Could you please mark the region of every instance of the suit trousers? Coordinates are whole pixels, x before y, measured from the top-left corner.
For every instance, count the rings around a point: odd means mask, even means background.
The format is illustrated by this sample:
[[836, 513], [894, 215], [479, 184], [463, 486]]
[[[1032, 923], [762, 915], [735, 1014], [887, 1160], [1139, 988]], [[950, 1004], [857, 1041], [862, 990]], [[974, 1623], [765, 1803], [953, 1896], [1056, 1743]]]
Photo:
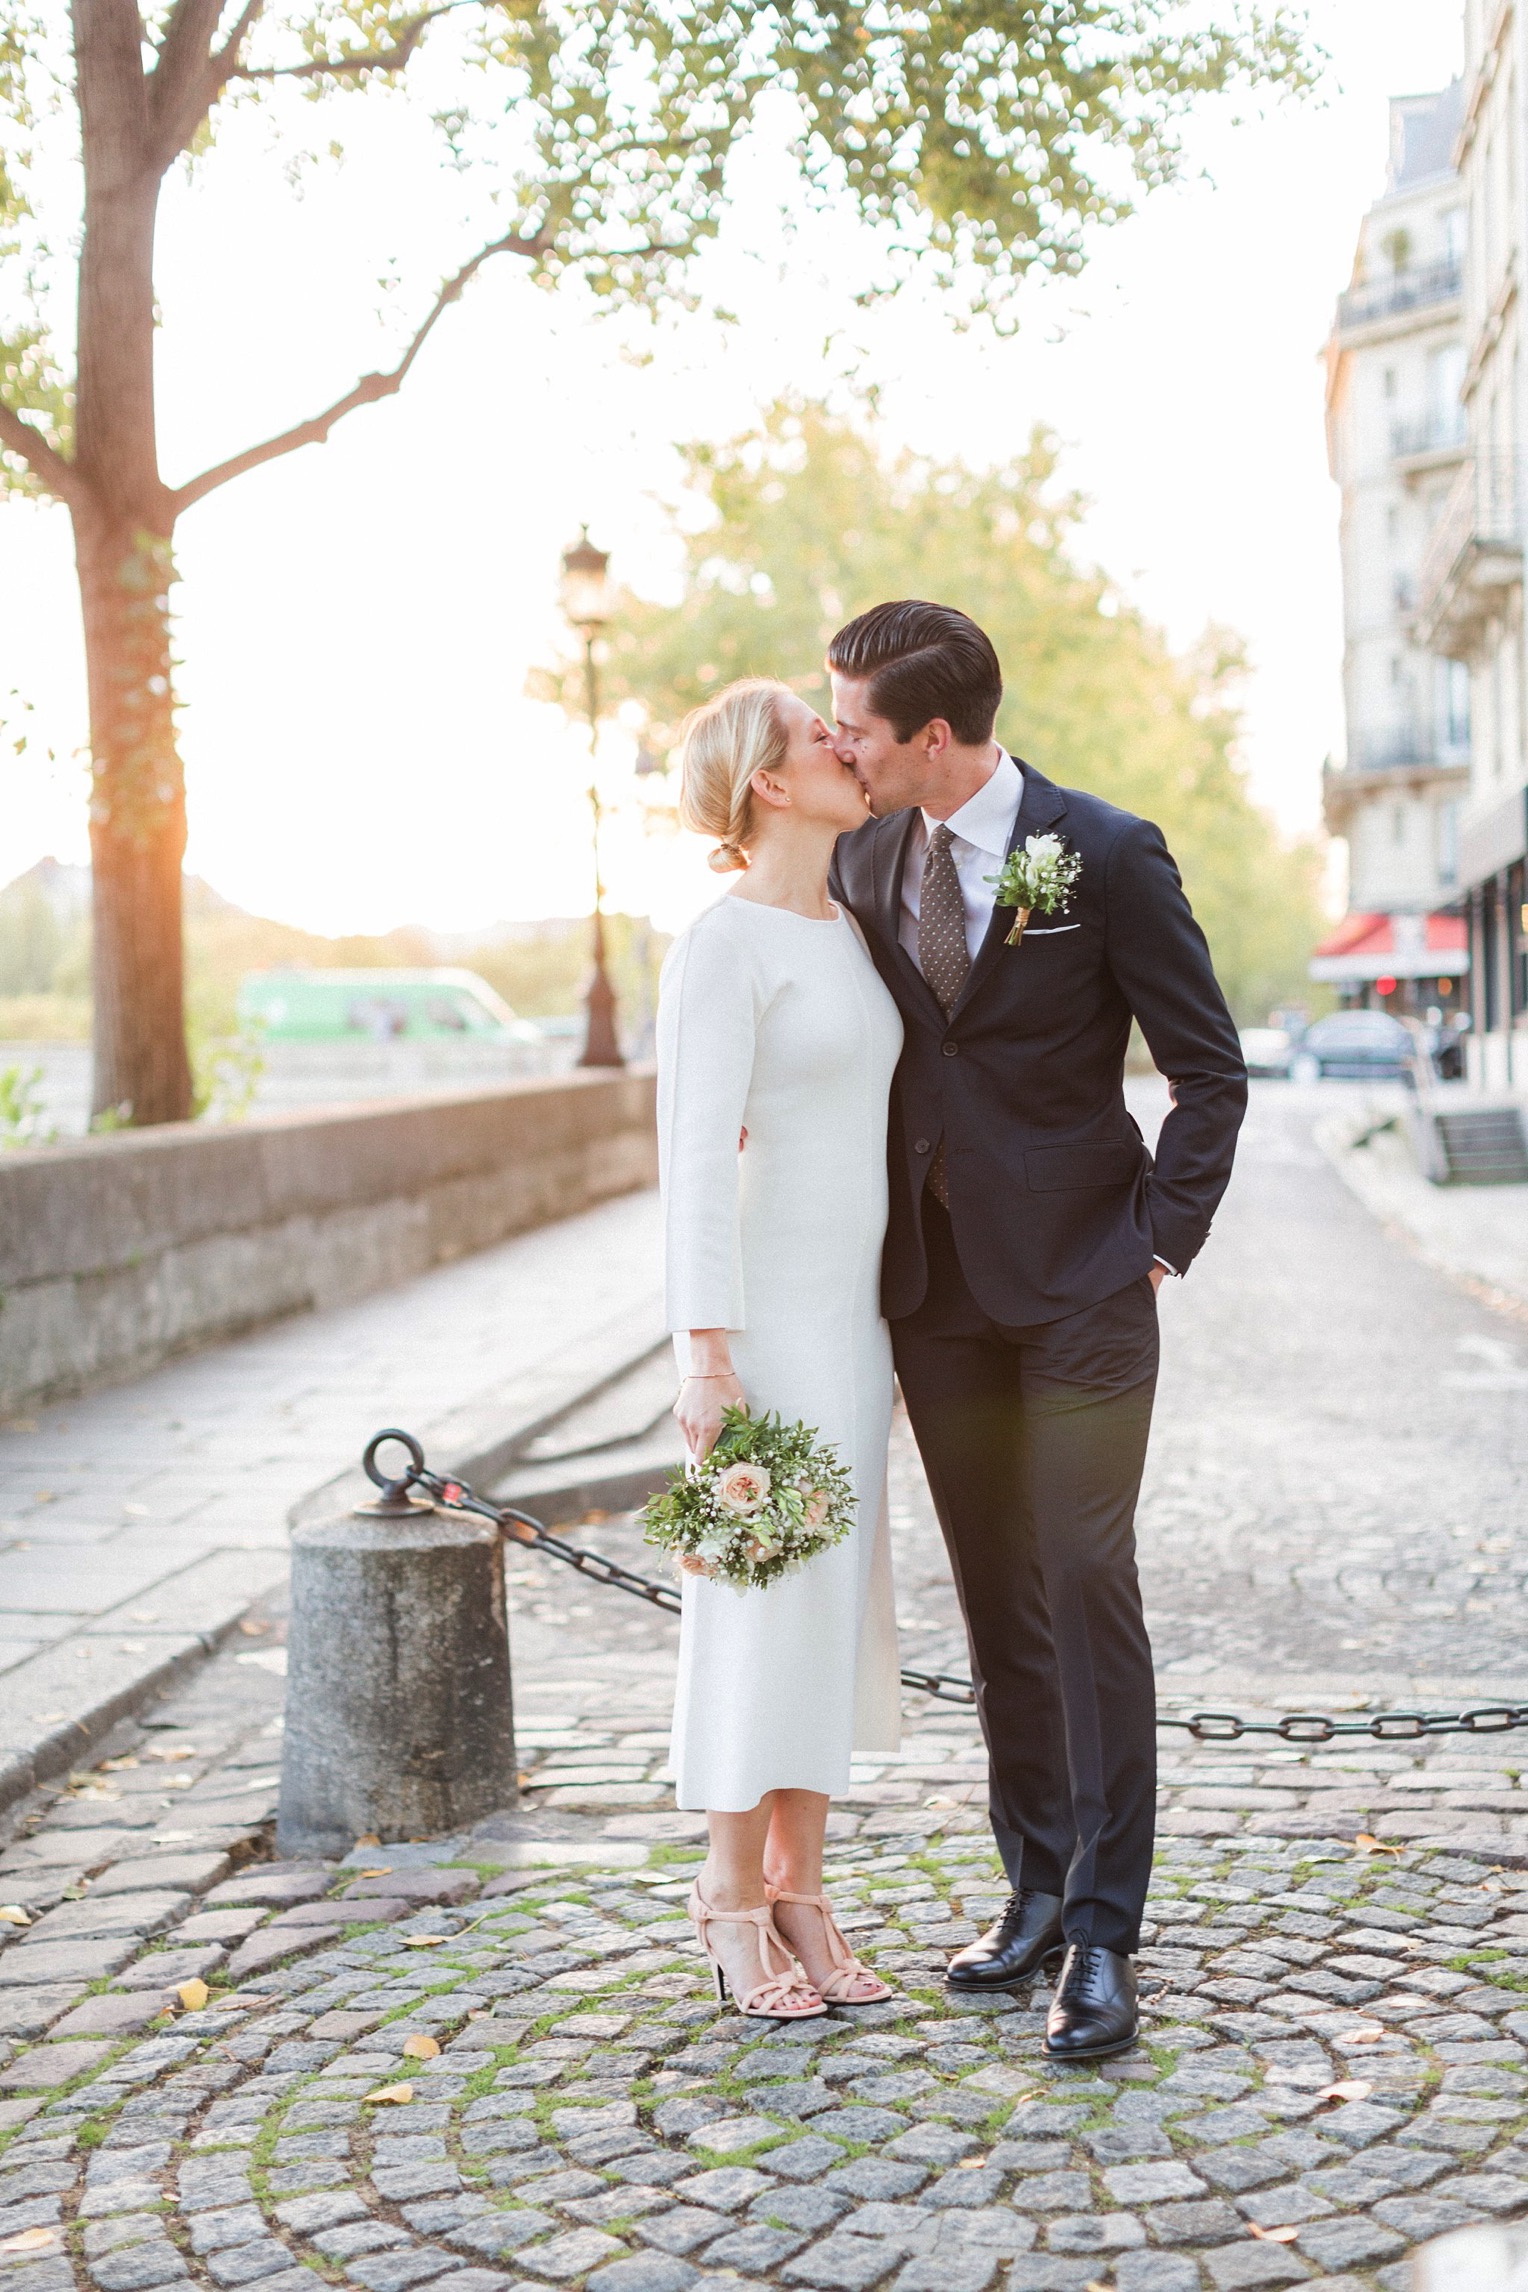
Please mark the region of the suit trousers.
[[1066, 1940], [1134, 1952], [1154, 1853], [1156, 1691], [1135, 1561], [1134, 1515], [1147, 1446], [1158, 1362], [1156, 1294], [1147, 1275], [1100, 1302], [1050, 1322], [1011, 1328], [994, 1323], [969, 1294], [947, 1211], [925, 1190], [922, 1209], [930, 1287], [917, 1311], [891, 1323], [896, 1366], [955, 1575], [988, 1760], [992, 1828], [1011, 1884], [1063, 1897]]

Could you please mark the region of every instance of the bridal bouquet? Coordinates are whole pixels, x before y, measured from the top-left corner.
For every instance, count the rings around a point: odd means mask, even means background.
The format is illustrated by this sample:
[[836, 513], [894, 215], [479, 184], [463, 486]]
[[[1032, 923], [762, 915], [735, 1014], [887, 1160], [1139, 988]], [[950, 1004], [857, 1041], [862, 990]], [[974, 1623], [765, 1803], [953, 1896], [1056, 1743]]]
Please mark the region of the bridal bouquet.
[[801, 1423], [785, 1426], [777, 1414], [754, 1419], [739, 1407], [728, 1408], [716, 1445], [700, 1465], [674, 1475], [668, 1488], [648, 1501], [639, 1516], [645, 1540], [683, 1560], [698, 1561], [713, 1579], [741, 1591], [765, 1586], [845, 1538], [853, 1522], [852, 1476], [829, 1444], [819, 1443], [816, 1431]]
[[1008, 857], [999, 875], [985, 879], [995, 886], [995, 904], [1018, 911], [1004, 944], [1019, 945], [1032, 912], [1050, 914], [1065, 910], [1082, 871], [1081, 856], [1067, 850], [1061, 838], [1053, 833], [1027, 837], [1023, 848], [1016, 848]]

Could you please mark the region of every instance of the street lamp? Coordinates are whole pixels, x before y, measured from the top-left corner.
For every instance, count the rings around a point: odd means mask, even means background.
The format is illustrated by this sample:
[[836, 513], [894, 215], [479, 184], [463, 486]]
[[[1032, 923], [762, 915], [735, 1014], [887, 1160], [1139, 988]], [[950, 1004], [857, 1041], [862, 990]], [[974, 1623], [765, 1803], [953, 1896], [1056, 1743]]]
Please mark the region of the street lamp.
[[583, 640], [585, 657], [585, 703], [591, 739], [591, 771], [589, 793], [593, 824], [594, 900], [592, 923], [592, 973], [587, 999], [586, 1041], [579, 1065], [587, 1067], [622, 1067], [624, 1063], [617, 1038], [615, 998], [606, 967], [600, 839], [602, 812], [596, 773], [599, 706], [596, 642], [612, 614], [607, 574], [609, 556], [592, 545], [585, 525], [578, 542], [563, 552], [561, 602], [566, 618]]

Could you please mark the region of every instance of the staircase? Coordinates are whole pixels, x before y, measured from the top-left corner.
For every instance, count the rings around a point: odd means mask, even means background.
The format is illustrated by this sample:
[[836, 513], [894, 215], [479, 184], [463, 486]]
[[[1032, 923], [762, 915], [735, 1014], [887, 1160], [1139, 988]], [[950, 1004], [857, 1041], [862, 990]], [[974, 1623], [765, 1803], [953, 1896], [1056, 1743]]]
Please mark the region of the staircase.
[[1437, 1172], [1438, 1182], [1449, 1184], [1487, 1184], [1528, 1183], [1528, 1153], [1520, 1112], [1515, 1106], [1436, 1112], [1435, 1135], [1443, 1168]]

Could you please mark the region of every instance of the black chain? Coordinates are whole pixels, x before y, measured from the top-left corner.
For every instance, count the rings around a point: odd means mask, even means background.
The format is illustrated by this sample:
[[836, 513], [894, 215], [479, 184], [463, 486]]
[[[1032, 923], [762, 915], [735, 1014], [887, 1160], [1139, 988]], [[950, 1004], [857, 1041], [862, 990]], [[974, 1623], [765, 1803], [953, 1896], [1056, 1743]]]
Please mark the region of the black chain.
[[[465, 1482], [440, 1476], [426, 1468], [420, 1444], [409, 1434], [391, 1428], [374, 1436], [363, 1456], [364, 1470], [383, 1495], [374, 1510], [383, 1515], [409, 1511], [411, 1490], [423, 1489], [440, 1511], [472, 1513], [496, 1525], [508, 1537], [551, 1556], [595, 1582], [617, 1588], [671, 1613], [681, 1612], [681, 1597], [674, 1587], [636, 1573], [588, 1548], [571, 1545], [525, 1511], [481, 1498]], [[1262, 1721], [1223, 1711], [1198, 1711], [1183, 1715], [1158, 1712], [1157, 1726], [1184, 1730], [1199, 1742], [1235, 1742], [1246, 1736], [1271, 1736], [1292, 1744], [1323, 1744], [1343, 1737], [1368, 1737], [1382, 1742], [1409, 1741], [1451, 1734], [1493, 1734], [1528, 1727], [1528, 1705], [1498, 1704], [1451, 1712], [1390, 1711], [1347, 1718], [1298, 1711]], [[978, 1698], [970, 1681], [957, 1676], [902, 1669], [901, 1685], [939, 1700], [973, 1708]], [[376, 1450], [387, 1440], [401, 1441], [411, 1456], [409, 1472], [389, 1480], [376, 1465]]]

